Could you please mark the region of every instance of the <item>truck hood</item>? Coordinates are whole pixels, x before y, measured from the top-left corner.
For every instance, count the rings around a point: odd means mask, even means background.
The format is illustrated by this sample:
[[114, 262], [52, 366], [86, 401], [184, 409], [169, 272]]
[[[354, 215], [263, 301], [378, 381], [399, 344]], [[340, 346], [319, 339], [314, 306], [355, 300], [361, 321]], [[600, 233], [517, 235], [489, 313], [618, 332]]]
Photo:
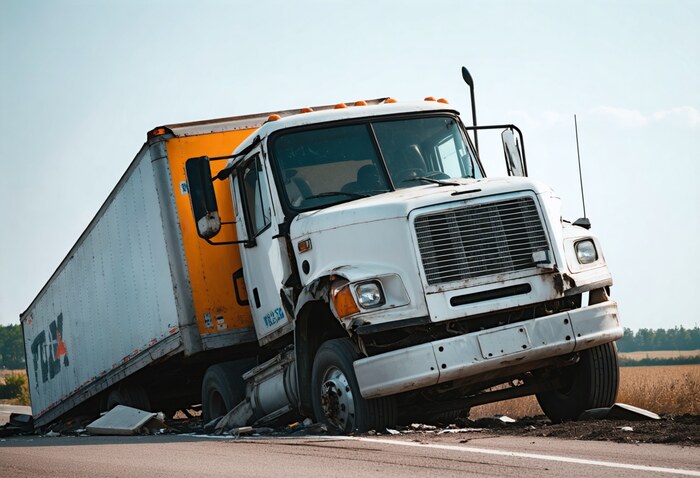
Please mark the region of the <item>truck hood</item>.
[[290, 229], [292, 239], [327, 230], [362, 223], [399, 218], [407, 218], [411, 211], [419, 208], [463, 200], [527, 190], [533, 191], [538, 195], [551, 192], [550, 188], [542, 183], [528, 178], [516, 177], [468, 179], [451, 179], [446, 181], [460, 183], [456, 186], [447, 186], [432, 184], [398, 190], [352, 201], [323, 209], [301, 213], [292, 222]]

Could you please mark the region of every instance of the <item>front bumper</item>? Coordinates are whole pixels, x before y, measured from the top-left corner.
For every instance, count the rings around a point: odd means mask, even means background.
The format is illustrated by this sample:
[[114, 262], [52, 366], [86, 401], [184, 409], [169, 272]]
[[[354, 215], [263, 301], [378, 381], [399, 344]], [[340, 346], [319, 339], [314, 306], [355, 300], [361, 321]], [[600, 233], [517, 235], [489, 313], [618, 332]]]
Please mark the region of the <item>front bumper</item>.
[[526, 321], [410, 347], [354, 361], [355, 371], [362, 396], [367, 399], [385, 396], [426, 387], [483, 373], [564, 355], [614, 341], [622, 337], [623, 331], [618, 318], [617, 305], [613, 300], [594, 305]]

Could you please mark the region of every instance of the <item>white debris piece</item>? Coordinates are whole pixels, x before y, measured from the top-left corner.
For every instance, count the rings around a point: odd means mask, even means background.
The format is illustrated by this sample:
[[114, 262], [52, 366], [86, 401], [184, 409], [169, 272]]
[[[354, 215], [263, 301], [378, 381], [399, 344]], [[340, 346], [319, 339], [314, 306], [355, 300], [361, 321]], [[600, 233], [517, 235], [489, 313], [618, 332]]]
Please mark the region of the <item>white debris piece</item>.
[[460, 433], [477, 432], [481, 432], [485, 429], [481, 428], [449, 428], [451, 429], [446, 429], [442, 430], [437, 433], [439, 435], [447, 433]]
[[502, 416], [498, 419], [504, 423], [514, 423], [517, 421], [507, 416]]
[[389, 434], [394, 435], [399, 435], [402, 433], [397, 430], [388, 428], [386, 430]]
[[617, 428], [621, 430], [621, 431], [628, 432], [633, 432], [633, 428], [629, 426], [622, 426]]
[[86, 429], [90, 433], [96, 435], [133, 435], [138, 434], [144, 431], [148, 432], [152, 429], [158, 430], [166, 426], [157, 418], [158, 414], [141, 410], [134, 408], [121, 405], [117, 406], [99, 418], [88, 425]]

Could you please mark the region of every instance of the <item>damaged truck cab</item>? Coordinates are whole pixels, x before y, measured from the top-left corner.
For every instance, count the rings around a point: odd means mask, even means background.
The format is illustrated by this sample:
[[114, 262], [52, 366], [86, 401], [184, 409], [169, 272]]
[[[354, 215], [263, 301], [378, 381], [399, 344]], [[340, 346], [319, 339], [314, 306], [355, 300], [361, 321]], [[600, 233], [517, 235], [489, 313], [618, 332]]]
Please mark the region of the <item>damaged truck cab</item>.
[[[264, 423], [294, 412], [311, 416], [343, 432], [380, 429], [401, 421], [457, 416], [482, 403], [535, 394], [547, 416], [556, 421], [575, 419], [586, 409], [611, 405], [617, 394], [619, 372], [614, 341], [622, 336], [616, 305], [609, 297], [612, 280], [598, 240], [587, 229], [562, 220], [559, 200], [549, 187], [528, 178], [519, 144], [503, 135], [510, 177], [488, 178], [458, 113], [447, 104], [433, 101], [405, 105], [387, 99], [374, 105], [358, 104], [271, 118], [238, 146], [224, 168], [213, 179], [208, 156], [188, 159], [186, 168], [189, 192], [199, 236], [213, 244], [221, 228], [234, 228], [243, 270], [242, 282], [234, 278], [237, 301], [248, 302], [258, 343], [268, 360], [246, 372], [242, 366], [226, 376], [210, 368], [203, 380], [202, 400], [206, 418], [227, 411], [232, 424]], [[212, 180], [229, 181], [235, 217], [220, 217]], [[231, 387], [246, 388], [243, 402], [222, 407], [213, 402]]]

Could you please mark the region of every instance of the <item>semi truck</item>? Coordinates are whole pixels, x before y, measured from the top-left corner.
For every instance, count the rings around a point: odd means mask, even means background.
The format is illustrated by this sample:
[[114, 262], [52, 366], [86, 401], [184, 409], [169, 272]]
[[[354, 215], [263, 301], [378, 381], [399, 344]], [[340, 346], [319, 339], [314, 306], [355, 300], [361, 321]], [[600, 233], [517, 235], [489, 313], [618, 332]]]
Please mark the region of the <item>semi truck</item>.
[[21, 317], [35, 427], [45, 427], [68, 416], [92, 414], [119, 404], [170, 413], [200, 404], [205, 421], [226, 415], [239, 425], [268, 424], [308, 416], [340, 433], [363, 432], [414, 420], [444, 420], [464, 415], [475, 405], [534, 394], [552, 421], [574, 420], [587, 409], [612, 405], [618, 392], [619, 374], [615, 341], [622, 336], [617, 304], [609, 298], [612, 279], [599, 242], [586, 219], [572, 223], [562, 218], [560, 200], [550, 187], [528, 177], [521, 133], [514, 125], [501, 125], [507, 176], [488, 177], [478, 153], [478, 130], [495, 128], [477, 125], [465, 126], [456, 110], [445, 101], [429, 98], [415, 103], [383, 98], [162, 126], [152, 129], [128, 169], [71, 250]]

